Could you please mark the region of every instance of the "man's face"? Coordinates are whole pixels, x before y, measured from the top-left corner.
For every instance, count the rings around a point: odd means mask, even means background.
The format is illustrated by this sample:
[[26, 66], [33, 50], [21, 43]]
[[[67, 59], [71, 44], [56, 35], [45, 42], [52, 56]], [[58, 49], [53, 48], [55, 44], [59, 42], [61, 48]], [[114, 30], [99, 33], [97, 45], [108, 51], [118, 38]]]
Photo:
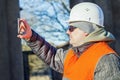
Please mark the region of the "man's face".
[[80, 44], [88, 34], [89, 33], [87, 33], [83, 31], [78, 28], [76, 28], [72, 26], [70, 26], [66, 33], [68, 34], [70, 39], [69, 42], [73, 47], [79, 46]]

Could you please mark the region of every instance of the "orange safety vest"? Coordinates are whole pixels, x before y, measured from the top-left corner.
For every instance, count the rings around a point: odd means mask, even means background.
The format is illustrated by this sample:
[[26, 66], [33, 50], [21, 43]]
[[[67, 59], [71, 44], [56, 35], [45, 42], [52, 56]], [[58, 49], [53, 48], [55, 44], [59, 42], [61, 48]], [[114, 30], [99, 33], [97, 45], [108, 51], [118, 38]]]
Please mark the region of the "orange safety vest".
[[109, 47], [107, 43], [103, 42], [98, 42], [100, 43], [96, 43], [94, 44], [84, 52], [83, 52], [79, 58], [78, 58], [72, 49], [69, 50], [67, 55], [66, 56], [64, 64], [64, 72], [63, 77], [68, 78], [70, 80], [94, 80], [94, 75], [95, 69], [97, 65], [97, 64], [101, 58], [102, 57], [107, 54], [115, 53], [114, 50]]

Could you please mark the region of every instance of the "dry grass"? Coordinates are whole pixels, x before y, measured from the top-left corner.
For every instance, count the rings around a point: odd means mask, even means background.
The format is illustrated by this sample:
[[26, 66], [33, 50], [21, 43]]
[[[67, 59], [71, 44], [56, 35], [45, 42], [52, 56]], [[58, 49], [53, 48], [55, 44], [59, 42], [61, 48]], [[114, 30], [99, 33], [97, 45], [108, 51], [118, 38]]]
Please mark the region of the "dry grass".
[[29, 60], [27, 61], [29, 61], [30, 75], [30, 80], [51, 80], [50, 75], [51, 75], [50, 70], [50, 68], [40, 59], [35, 55], [30, 55], [28, 56]]
[[45, 75], [47, 76], [32, 76], [31, 75], [30, 80], [51, 80], [49, 76]]
[[32, 76], [31, 75], [30, 80], [51, 80], [49, 76]]

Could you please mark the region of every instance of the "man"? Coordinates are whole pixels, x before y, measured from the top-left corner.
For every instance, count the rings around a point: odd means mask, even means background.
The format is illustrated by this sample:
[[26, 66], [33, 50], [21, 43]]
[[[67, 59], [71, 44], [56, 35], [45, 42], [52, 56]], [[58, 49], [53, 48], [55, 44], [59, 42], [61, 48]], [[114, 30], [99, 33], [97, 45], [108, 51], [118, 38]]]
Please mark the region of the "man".
[[[114, 36], [109, 32], [104, 29], [104, 16], [102, 11], [100, 7], [97, 5], [93, 3], [88, 2], [84, 2], [76, 5], [71, 9], [69, 23], [69, 28], [66, 33], [68, 34], [70, 39], [69, 42], [72, 46], [69, 50], [65, 51], [62, 49], [56, 49], [56, 48], [52, 46], [47, 42], [40, 36], [30, 28], [26, 21], [22, 19], [20, 21], [24, 23], [25, 25], [26, 28], [20, 31], [20, 33], [24, 32], [24, 34], [19, 34], [18, 37], [26, 40], [27, 43], [31, 48], [36, 55], [40, 58], [47, 64], [52, 68], [57, 71], [63, 73], [63, 80], [120, 80], [120, 60], [117, 54], [114, 50], [109, 47], [108, 43], [109, 43], [114, 40], [115, 40]], [[21, 24], [20, 27], [23, 26], [25, 26]]]

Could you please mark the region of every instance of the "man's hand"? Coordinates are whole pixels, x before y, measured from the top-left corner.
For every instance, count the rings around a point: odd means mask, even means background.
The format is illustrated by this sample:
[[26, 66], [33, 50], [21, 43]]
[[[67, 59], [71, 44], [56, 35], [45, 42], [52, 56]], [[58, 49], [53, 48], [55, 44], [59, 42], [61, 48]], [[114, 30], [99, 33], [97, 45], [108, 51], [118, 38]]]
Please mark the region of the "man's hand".
[[18, 29], [18, 33], [17, 37], [22, 39], [29, 40], [30, 40], [31, 36], [32, 36], [32, 32], [30, 27], [26, 20], [25, 19], [21, 19], [19, 20]]

